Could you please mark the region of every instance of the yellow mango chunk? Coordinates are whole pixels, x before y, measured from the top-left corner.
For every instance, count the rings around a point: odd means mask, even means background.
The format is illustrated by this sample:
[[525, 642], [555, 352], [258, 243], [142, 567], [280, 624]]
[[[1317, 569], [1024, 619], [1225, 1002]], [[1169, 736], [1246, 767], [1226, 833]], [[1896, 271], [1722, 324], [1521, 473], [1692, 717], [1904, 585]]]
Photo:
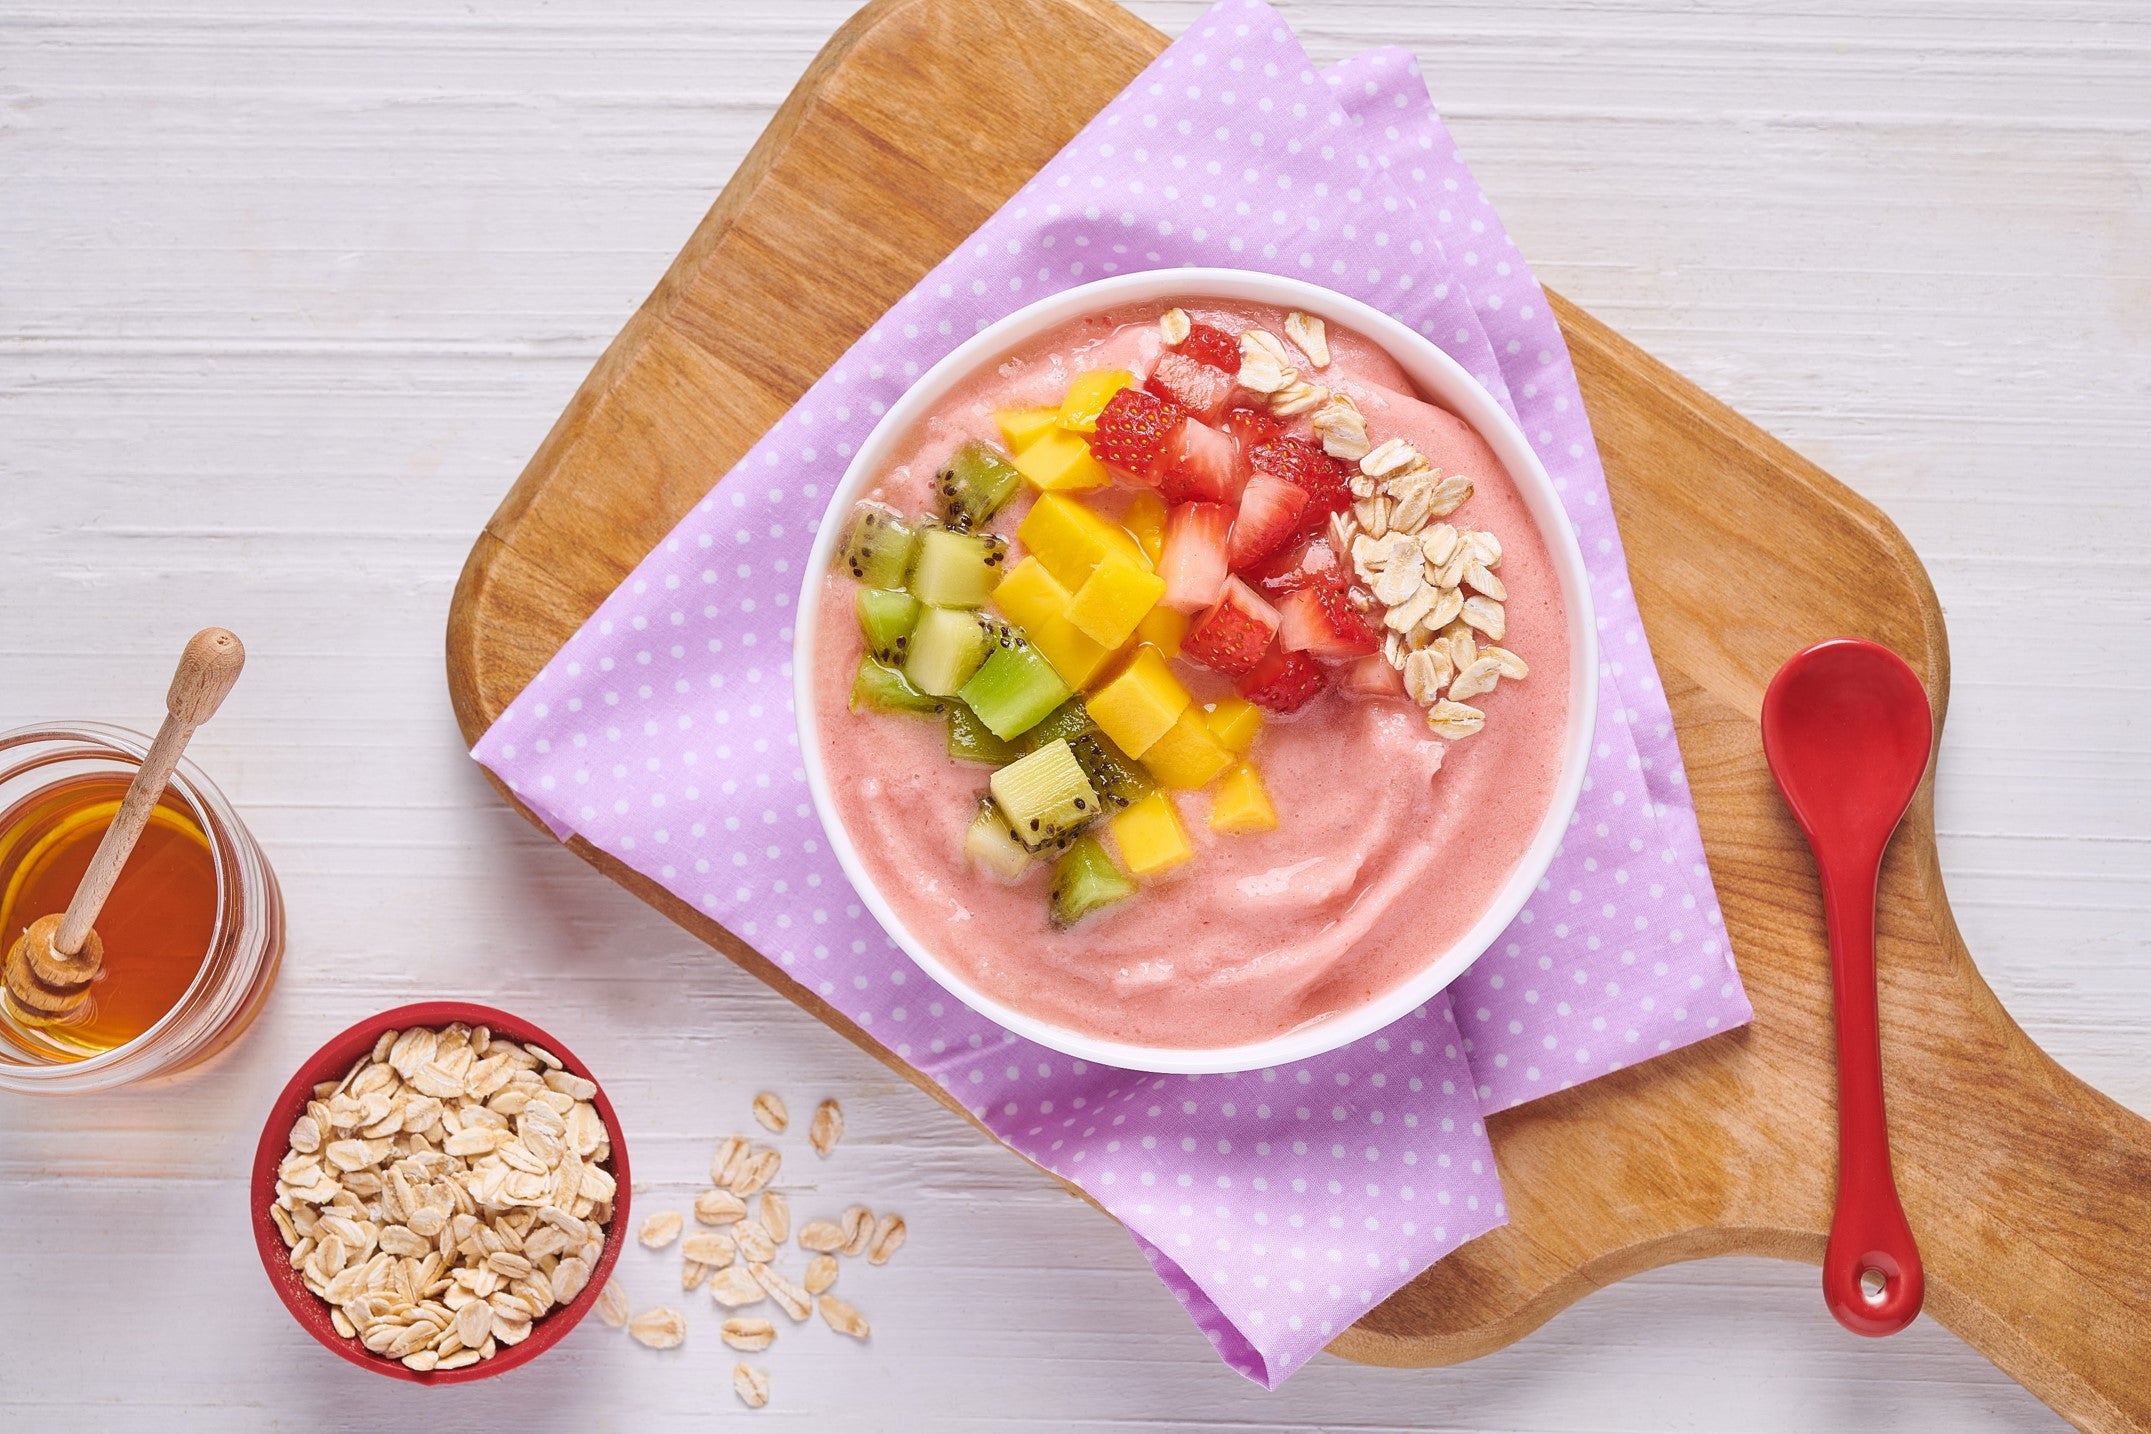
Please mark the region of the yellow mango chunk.
[[1237, 755], [1244, 755], [1251, 747], [1262, 727], [1261, 709], [1241, 698], [1228, 696], [1218, 700], [1210, 711], [1207, 724], [1213, 736], [1225, 749]]
[[1026, 556], [1011, 568], [992, 593], [991, 601], [1010, 621], [1028, 629], [1055, 617], [1065, 617], [1071, 596], [1036, 556]]
[[1230, 771], [1221, 782], [1212, 802], [1208, 820], [1212, 830], [1225, 833], [1274, 830], [1278, 824], [1277, 816], [1261, 778], [1253, 766], [1243, 763]]
[[1020, 453], [1033, 442], [1058, 426], [1061, 414], [1060, 408], [1050, 406], [1025, 409], [998, 410], [993, 416], [1010, 453]]
[[[1145, 766], [1162, 786], [1191, 791], [1207, 785], [1233, 764], [1233, 757], [1211, 735], [1202, 709], [1191, 706], [1183, 710], [1168, 730], [1156, 738], [1140, 756]], [[1094, 703], [1091, 712], [1097, 717]]]
[[1110, 554], [1122, 555], [1137, 566], [1148, 567], [1150, 562], [1127, 532], [1080, 501], [1058, 493], [1044, 493], [1033, 504], [1017, 528], [1017, 538], [1027, 552], [1038, 559], [1062, 586], [1072, 591], [1080, 587], [1103, 558]]
[[1154, 877], [1188, 860], [1194, 853], [1172, 799], [1163, 792], [1154, 792], [1111, 818], [1110, 825], [1126, 867], [1137, 877]]
[[1081, 689], [1114, 657], [1114, 650], [1096, 642], [1077, 628], [1063, 612], [1025, 625], [1025, 633], [1032, 645], [1070, 688]]
[[1086, 704], [1095, 724], [1130, 756], [1141, 757], [1189, 709], [1192, 699], [1155, 648], [1141, 647], [1123, 670], [1088, 697]]
[[1137, 494], [1123, 515], [1123, 525], [1134, 537], [1153, 564], [1159, 560], [1163, 547], [1166, 523], [1169, 509], [1163, 498], [1153, 491], [1146, 490]]
[[1061, 428], [1083, 434], [1094, 433], [1100, 414], [1115, 393], [1134, 384], [1134, 374], [1124, 370], [1099, 370], [1081, 374], [1073, 382], [1059, 410], [1058, 423]]
[[1106, 486], [1111, 481], [1109, 471], [1091, 455], [1087, 441], [1082, 435], [1056, 427], [1035, 439], [1014, 455], [1013, 464], [1034, 487], [1047, 492], [1072, 491]]
[[1171, 659], [1180, 656], [1182, 643], [1192, 621], [1189, 615], [1167, 607], [1160, 605], [1152, 608], [1137, 625], [1134, 635], [1140, 640], [1157, 648], [1164, 657]]
[[1066, 610], [1071, 621], [1088, 636], [1110, 648], [1117, 648], [1134, 633], [1142, 618], [1153, 609], [1165, 591], [1165, 581], [1147, 569], [1136, 566], [1119, 555], [1107, 555], [1074, 594]]

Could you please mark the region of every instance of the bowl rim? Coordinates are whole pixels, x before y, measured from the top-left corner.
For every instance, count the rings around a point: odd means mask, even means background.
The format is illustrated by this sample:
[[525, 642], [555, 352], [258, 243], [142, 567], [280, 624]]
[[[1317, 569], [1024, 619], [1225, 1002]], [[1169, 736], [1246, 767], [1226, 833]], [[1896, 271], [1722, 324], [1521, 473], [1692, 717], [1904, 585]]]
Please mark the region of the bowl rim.
[[[795, 609], [793, 696], [803, 766], [814, 806], [842, 870], [882, 929], [922, 970], [967, 1006], [1026, 1039], [1080, 1060], [1153, 1073], [1216, 1074], [1267, 1068], [1319, 1056], [1401, 1020], [1455, 981], [1488, 949], [1521, 910], [1556, 855], [1581, 795], [1596, 723], [1600, 676], [1596, 622], [1588, 569], [1573, 525], [1545, 468], [1516, 422], [1471, 374], [1430, 339], [1368, 303], [1299, 279], [1252, 270], [1191, 266], [1142, 270], [1085, 282], [1033, 302], [980, 329], [921, 374], [881, 416], [851, 458], [829, 499], [808, 556]], [[1421, 395], [1459, 417], [1486, 441], [1509, 472], [1546, 542], [1562, 590], [1570, 644], [1569, 701], [1561, 770], [1551, 799], [1526, 849], [1477, 921], [1415, 976], [1368, 1002], [1263, 1040], [1224, 1047], [1161, 1047], [1104, 1039], [1032, 1016], [977, 989], [929, 950], [902, 922], [879, 891], [837, 813], [822, 760], [812, 658], [823, 585], [843, 525], [835, 520], [877, 476], [891, 450], [957, 381], [1044, 330], [1111, 306], [1175, 296], [1197, 301], [1250, 302], [1315, 312], [1371, 340], [1399, 362]]]
[[[602, 1086], [575, 1054], [537, 1025], [508, 1012], [473, 1002], [441, 1000], [406, 1004], [363, 1019], [334, 1035], [303, 1061], [271, 1105], [257, 1147], [248, 1184], [249, 1222], [265, 1274], [284, 1306], [317, 1343], [349, 1362], [378, 1374], [420, 1384], [451, 1385], [495, 1377], [533, 1361], [567, 1335], [593, 1307], [616, 1266], [630, 1213], [631, 1176], [620, 1122]], [[533, 1322], [531, 1333], [520, 1345], [500, 1348], [494, 1357], [450, 1371], [416, 1371], [337, 1333], [330, 1319], [331, 1306], [300, 1282], [291, 1268], [281, 1232], [268, 1211], [275, 1198], [276, 1173], [287, 1151], [291, 1124], [303, 1113], [315, 1083], [341, 1073], [371, 1048], [384, 1030], [444, 1026], [455, 1022], [484, 1027], [507, 1039], [540, 1045], [560, 1060], [564, 1069], [599, 1086], [593, 1098], [610, 1141], [609, 1167], [618, 1187], [601, 1257], [580, 1295]]]

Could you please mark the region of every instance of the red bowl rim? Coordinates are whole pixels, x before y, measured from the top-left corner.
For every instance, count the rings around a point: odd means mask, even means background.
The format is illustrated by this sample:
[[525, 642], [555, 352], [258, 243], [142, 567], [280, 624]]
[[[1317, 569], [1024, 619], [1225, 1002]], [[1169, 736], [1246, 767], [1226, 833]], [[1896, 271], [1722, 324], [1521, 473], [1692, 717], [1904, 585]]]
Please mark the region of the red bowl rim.
[[293, 1317], [320, 1344], [347, 1361], [378, 1374], [428, 1386], [465, 1383], [500, 1375], [536, 1359], [573, 1329], [596, 1302], [616, 1263], [629, 1214], [631, 1183], [627, 1153], [618, 1118], [601, 1085], [593, 1099], [611, 1141], [608, 1167], [618, 1187], [601, 1257], [585, 1288], [575, 1299], [534, 1322], [531, 1334], [520, 1345], [500, 1348], [494, 1357], [455, 1370], [419, 1372], [339, 1334], [330, 1319], [331, 1306], [308, 1289], [291, 1267], [281, 1231], [268, 1212], [275, 1198], [276, 1173], [289, 1149], [289, 1129], [305, 1109], [315, 1083], [342, 1074], [375, 1044], [382, 1030], [462, 1024], [487, 1027], [495, 1036], [544, 1046], [571, 1073], [598, 1083], [586, 1066], [562, 1043], [529, 1021], [489, 1006], [459, 1001], [432, 1001], [403, 1006], [366, 1018], [334, 1036], [303, 1063], [271, 1107], [258, 1144], [249, 1186], [249, 1219], [268, 1281]]

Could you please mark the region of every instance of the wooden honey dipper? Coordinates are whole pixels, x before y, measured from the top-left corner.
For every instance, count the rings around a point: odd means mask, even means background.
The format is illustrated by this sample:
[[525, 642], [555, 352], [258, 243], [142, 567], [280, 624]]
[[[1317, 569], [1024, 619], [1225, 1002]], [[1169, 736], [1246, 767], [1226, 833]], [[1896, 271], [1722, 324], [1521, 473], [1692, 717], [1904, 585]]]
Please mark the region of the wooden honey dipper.
[[193, 635], [182, 654], [167, 695], [167, 714], [63, 914], [44, 915], [31, 923], [7, 954], [4, 991], [19, 1015], [41, 1023], [59, 1022], [82, 1008], [103, 960], [103, 945], [93, 926], [167, 785], [193, 732], [213, 715], [233, 687], [244, 664], [244, 648], [235, 633], [212, 626]]

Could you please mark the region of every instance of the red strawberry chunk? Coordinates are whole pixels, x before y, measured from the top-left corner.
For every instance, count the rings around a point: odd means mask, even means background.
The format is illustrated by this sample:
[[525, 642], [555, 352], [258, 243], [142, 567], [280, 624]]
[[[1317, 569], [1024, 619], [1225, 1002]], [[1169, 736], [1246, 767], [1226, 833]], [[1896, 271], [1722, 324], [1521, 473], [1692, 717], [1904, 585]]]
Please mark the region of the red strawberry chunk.
[[1304, 652], [1288, 651], [1274, 645], [1264, 658], [1236, 684], [1242, 696], [1261, 707], [1278, 713], [1288, 713], [1296, 710], [1321, 691], [1329, 681], [1328, 670]]
[[1280, 614], [1279, 643], [1285, 650], [1304, 651], [1327, 660], [1338, 661], [1374, 653], [1379, 647], [1380, 633], [1364, 615], [1350, 605], [1342, 578], [1313, 584], [1287, 594], [1277, 606]]
[[1220, 599], [1228, 577], [1227, 553], [1232, 510], [1219, 503], [1191, 502], [1175, 507], [1169, 512], [1157, 572], [1167, 583], [1161, 601], [1167, 606], [1187, 614], [1202, 611]]
[[1234, 572], [1241, 571], [1284, 546], [1297, 532], [1302, 511], [1308, 500], [1305, 492], [1288, 481], [1257, 472], [1242, 491], [1240, 507], [1232, 529], [1228, 559]]
[[1305, 531], [1320, 531], [1332, 514], [1348, 509], [1353, 501], [1348, 485], [1355, 467], [1331, 456], [1314, 443], [1294, 438], [1279, 438], [1250, 449], [1249, 459], [1255, 469], [1287, 480], [1307, 493], [1309, 501], [1300, 518]]
[[1326, 579], [1336, 573], [1337, 562], [1325, 538], [1317, 537], [1288, 544], [1270, 557], [1239, 570], [1245, 578], [1272, 598]]
[[1139, 389], [1125, 387], [1114, 394], [1098, 417], [1096, 430], [1088, 440], [1093, 456], [1126, 477], [1143, 482], [1186, 414], [1176, 404]]
[[1233, 375], [1237, 374], [1240, 360], [1239, 343], [1236, 336], [1213, 326], [1199, 322], [1191, 324], [1189, 336], [1178, 346], [1179, 351], [1198, 362]]
[[1376, 652], [1356, 659], [1343, 666], [1340, 686], [1344, 691], [1359, 695], [1379, 697], [1403, 697], [1405, 693], [1401, 672], [1390, 665], [1384, 656]]
[[1229, 676], [1241, 676], [1252, 670], [1268, 650], [1279, 623], [1279, 613], [1240, 579], [1228, 578], [1219, 601], [1197, 620], [1182, 642], [1181, 654]]
[[1248, 475], [1238, 445], [1229, 435], [1192, 418], [1183, 421], [1169, 436], [1149, 476], [1167, 502], [1236, 502]]
[[1205, 422], [1215, 422], [1224, 411], [1235, 389], [1235, 374], [1221, 371], [1176, 351], [1168, 350], [1160, 355], [1143, 388], [1159, 397], [1170, 400]]
[[1289, 422], [1274, 417], [1262, 409], [1235, 405], [1229, 408], [1219, 420], [1217, 425], [1240, 441], [1244, 451], [1251, 451], [1258, 446], [1273, 442], [1286, 428]]

